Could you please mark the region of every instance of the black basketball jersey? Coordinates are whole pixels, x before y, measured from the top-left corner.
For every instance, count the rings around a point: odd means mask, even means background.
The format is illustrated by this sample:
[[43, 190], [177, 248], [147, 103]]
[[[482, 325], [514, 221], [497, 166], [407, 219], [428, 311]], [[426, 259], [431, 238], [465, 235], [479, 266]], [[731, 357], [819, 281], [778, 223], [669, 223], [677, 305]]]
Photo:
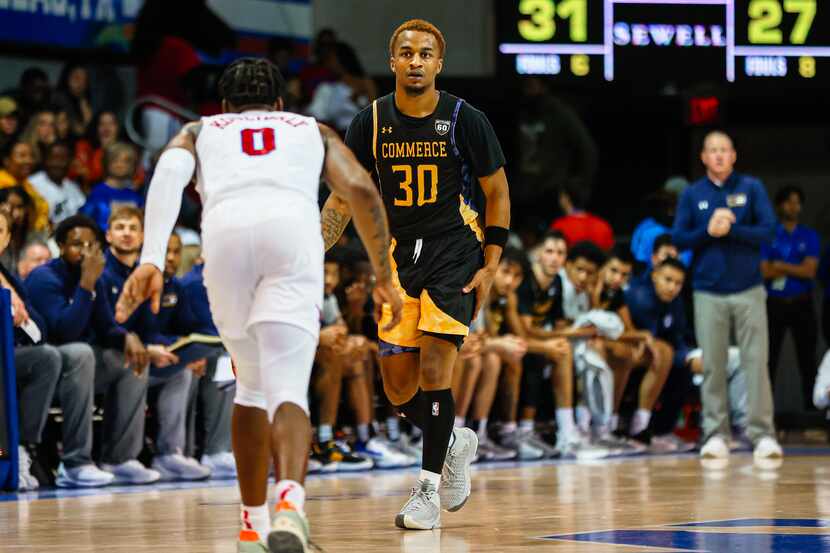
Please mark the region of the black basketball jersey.
[[562, 278], [557, 274], [547, 288], [542, 288], [533, 273], [523, 279], [517, 291], [518, 301], [518, 310], [521, 315], [531, 315], [533, 327], [543, 327], [549, 324], [553, 325], [559, 320], [564, 318], [563, 307]]
[[507, 308], [508, 300], [507, 296], [500, 296], [493, 291], [489, 304], [487, 312], [487, 331], [492, 336], [501, 336], [509, 333], [509, 326], [507, 320]]
[[375, 175], [389, 218], [392, 235], [399, 240], [412, 240], [437, 236], [468, 227], [482, 239], [481, 230], [477, 222], [479, 211], [471, 199], [476, 177], [490, 176], [504, 164], [504, 157], [492, 127], [483, 114], [459, 98], [441, 91], [438, 104], [432, 115], [421, 118], [408, 117], [398, 110], [393, 93], [380, 98], [355, 117], [347, 133], [346, 142], [366, 168]]

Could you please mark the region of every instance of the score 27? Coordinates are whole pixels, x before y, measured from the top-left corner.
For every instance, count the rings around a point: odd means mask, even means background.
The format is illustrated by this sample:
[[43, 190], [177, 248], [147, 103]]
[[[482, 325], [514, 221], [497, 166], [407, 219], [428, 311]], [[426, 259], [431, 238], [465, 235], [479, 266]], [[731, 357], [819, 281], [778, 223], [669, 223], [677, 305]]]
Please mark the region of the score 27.
[[562, 0], [558, 2], [558, 8], [554, 0], [520, 0], [518, 9], [521, 14], [531, 18], [518, 21], [518, 31], [523, 39], [534, 42], [544, 42], [554, 38], [557, 28], [555, 19], [557, 15], [560, 19], [569, 21], [569, 32], [570, 40], [574, 42], [586, 42], [588, 37], [587, 22], [588, 0]]
[[782, 30], [780, 28], [784, 13], [797, 14], [796, 22], [790, 34], [790, 44], [796, 45], [805, 44], [815, 18], [817, 9], [816, 0], [783, 0], [783, 9], [781, 0], [751, 0], [748, 9], [748, 13], [750, 20], [748, 28], [748, 39], [751, 44], [769, 44], [780, 45], [784, 43]]

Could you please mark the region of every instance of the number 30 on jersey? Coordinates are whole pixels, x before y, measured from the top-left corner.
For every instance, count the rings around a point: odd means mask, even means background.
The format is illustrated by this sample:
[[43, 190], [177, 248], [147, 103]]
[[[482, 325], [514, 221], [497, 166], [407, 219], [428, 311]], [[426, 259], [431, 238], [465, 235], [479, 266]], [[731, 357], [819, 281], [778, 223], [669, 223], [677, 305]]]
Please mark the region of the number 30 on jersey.
[[438, 172], [438, 167], [434, 164], [420, 164], [415, 167], [415, 175], [417, 178], [417, 198], [415, 198], [415, 192], [412, 187], [413, 181], [413, 166], [409, 165], [392, 165], [391, 170], [395, 173], [401, 173], [400, 189], [403, 193], [403, 197], [398, 196], [394, 200], [394, 206], [403, 207], [410, 207], [414, 205], [421, 206], [428, 204], [437, 202]]

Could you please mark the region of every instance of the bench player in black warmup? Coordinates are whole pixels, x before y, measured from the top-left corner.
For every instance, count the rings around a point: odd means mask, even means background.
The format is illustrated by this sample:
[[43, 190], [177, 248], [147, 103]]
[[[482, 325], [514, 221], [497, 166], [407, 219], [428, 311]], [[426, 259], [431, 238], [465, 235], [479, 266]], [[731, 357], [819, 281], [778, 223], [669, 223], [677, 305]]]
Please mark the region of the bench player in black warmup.
[[[438, 29], [424, 20], [410, 20], [399, 26], [390, 38], [390, 65], [396, 80], [395, 92], [379, 99], [355, 117], [345, 138], [356, 157], [377, 179], [389, 217], [393, 238], [390, 252], [394, 281], [404, 301], [401, 323], [390, 332], [379, 331], [384, 389], [391, 403], [424, 433], [423, 462], [418, 484], [395, 520], [400, 528], [429, 529], [440, 526], [440, 510], [458, 511], [470, 495], [470, 469], [478, 443], [474, 432], [465, 428], [453, 429], [455, 407], [451, 391], [452, 368], [473, 317], [489, 292], [508, 233], [510, 208], [504, 156], [494, 132], [485, 115], [454, 95], [436, 90], [435, 78], [442, 68], [446, 42]], [[333, 246], [350, 219], [348, 206], [334, 195], [323, 208], [322, 219], [325, 247]], [[470, 199], [477, 180], [486, 198], [485, 229], [479, 226], [479, 214]], [[381, 327], [390, 315], [384, 312]]]

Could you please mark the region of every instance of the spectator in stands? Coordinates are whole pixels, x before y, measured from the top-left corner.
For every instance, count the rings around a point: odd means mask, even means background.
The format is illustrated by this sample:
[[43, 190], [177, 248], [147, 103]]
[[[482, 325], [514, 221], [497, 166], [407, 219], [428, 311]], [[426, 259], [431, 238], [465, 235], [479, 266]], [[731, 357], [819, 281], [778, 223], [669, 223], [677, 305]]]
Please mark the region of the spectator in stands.
[[20, 187], [0, 189], [0, 207], [11, 215], [12, 223], [12, 233], [11, 242], [0, 257], [0, 261], [13, 272], [16, 272], [23, 248], [26, 243], [34, 239], [41, 239], [45, 237], [45, 233], [35, 231], [32, 224], [33, 218], [33, 203], [28, 194]]
[[[212, 379], [215, 372], [207, 375], [208, 360], [212, 361], [214, 372], [216, 359], [223, 351], [221, 346], [193, 343], [178, 349], [179, 364], [163, 369], [151, 368], [151, 388], [156, 380], [163, 388], [158, 400], [158, 408], [161, 427], [157, 441], [158, 452], [173, 451], [187, 459], [188, 464], [195, 466], [196, 460], [184, 455], [185, 445], [184, 441], [186, 412], [178, 413], [178, 408], [187, 409], [188, 400], [197, 379]], [[175, 277], [181, 263], [182, 243], [178, 233], [170, 236], [165, 260], [164, 283], [159, 313], [153, 319], [153, 342], [169, 346], [179, 339], [195, 334], [214, 335], [212, 321], [201, 321], [195, 314], [190, 296], [186, 292], [181, 280]], [[236, 476], [236, 466], [229, 444], [220, 450], [209, 450], [204, 453], [198, 471], [203, 472], [208, 469], [211, 478], [232, 478]], [[174, 373], [181, 371], [191, 374], [187, 378], [191, 383], [185, 393], [183, 399], [174, 394], [176, 378], [182, 378]], [[165, 431], [170, 422], [165, 422], [165, 413], [167, 419], [178, 421], [177, 417], [182, 416], [182, 427], [174, 430], [182, 433], [180, 442], [178, 435], [174, 441], [164, 435], [173, 433], [173, 429]], [[166, 467], [171, 462], [163, 459], [158, 462]], [[226, 418], [227, 425], [226, 430], [230, 432], [230, 419]], [[215, 419], [217, 414], [211, 414]]]
[[31, 117], [21, 136], [21, 141], [26, 142], [31, 148], [33, 155], [35, 168], [40, 169], [45, 158], [47, 147], [57, 140], [57, 134], [55, 122], [55, 113], [50, 110], [44, 110], [36, 113]]
[[[152, 467], [165, 480], [201, 480], [210, 477], [210, 470], [200, 465], [197, 460], [183, 456], [186, 443], [186, 420], [187, 402], [193, 373], [179, 362], [179, 357], [167, 351], [164, 343], [171, 342], [170, 337], [161, 336], [156, 330], [154, 316], [149, 310], [149, 305], [144, 305], [123, 325], [125, 329], [136, 333], [145, 344], [152, 361], [149, 371], [149, 387], [158, 389], [157, 409], [159, 429], [156, 443], [157, 453], [153, 460]], [[143, 213], [138, 207], [127, 205], [119, 205], [113, 209], [108, 221], [106, 236], [108, 246], [105, 252], [105, 267], [101, 277], [111, 313], [114, 317], [114, 307], [126, 280], [137, 265], [143, 239]]]
[[704, 380], [702, 388], [704, 445], [700, 452], [703, 458], [728, 459], [729, 453], [727, 442], [730, 432], [727, 391], [727, 361], [731, 333], [734, 329], [747, 377], [749, 426], [748, 435], [755, 447], [755, 459], [761, 463], [774, 462], [782, 457], [782, 451], [776, 440], [768, 366], [769, 349], [766, 298], [760, 266], [762, 244], [774, 238], [775, 217], [763, 184], [756, 178], [734, 172], [737, 155], [731, 138], [725, 133], [715, 131], [705, 137], [700, 158], [706, 168], [706, 175], [684, 191], [680, 199], [673, 234], [677, 246], [694, 250], [693, 276], [695, 323], [698, 344], [703, 350]]
[[[354, 455], [334, 440], [334, 431], [344, 378], [357, 376], [361, 369], [359, 351], [355, 351], [359, 346], [349, 339], [349, 330], [342, 316], [335, 292], [340, 280], [340, 263], [331, 252], [325, 261], [324, 268], [324, 301], [321, 316], [321, 331], [312, 386], [315, 394], [319, 399], [319, 422], [316, 442], [313, 446], [313, 459], [321, 464], [321, 470], [325, 472], [366, 470], [372, 468], [374, 460]], [[363, 425], [368, 433], [369, 414], [366, 405], [360, 405], [360, 411], [355, 413], [357, 425]]]
[[585, 211], [589, 200], [590, 189], [581, 185], [567, 184], [559, 191], [559, 204], [565, 215], [557, 219], [551, 224], [550, 229], [560, 231], [565, 237], [570, 248], [578, 242], [587, 241], [592, 242], [604, 251], [610, 250], [614, 244], [614, 238], [613, 231], [609, 223], [600, 217]]
[[138, 158], [135, 148], [130, 144], [118, 142], [106, 147], [103, 162], [106, 172], [105, 180], [93, 187], [84, 205], [78, 210], [96, 221], [100, 228], [105, 229], [114, 205], [131, 205], [137, 207], [142, 207], [144, 203], [143, 197], [133, 189], [133, 181], [138, 165]]
[[[160, 473], [146, 468], [136, 460], [143, 446], [147, 381], [146, 368], [150, 360], [147, 350], [139, 337], [114, 322], [101, 275], [106, 264], [102, 250], [103, 238], [94, 221], [83, 215], [74, 215], [61, 222], [54, 233], [62, 256], [34, 270], [24, 283], [34, 306], [44, 317], [50, 342], [61, 348], [73, 346], [76, 360], [84, 360], [74, 365], [64, 364], [59, 396], [64, 413], [64, 447], [62, 460], [56, 484], [62, 487], [75, 487], [105, 485], [110, 482], [129, 484], [142, 484], [158, 481]], [[104, 425], [101, 455], [102, 467], [115, 477], [106, 480], [92, 463], [92, 424], [93, 398], [96, 393], [104, 395]], [[88, 357], [90, 344], [95, 354]]]
[[788, 329], [792, 332], [800, 372], [804, 405], [808, 409], [812, 408], [812, 393], [816, 376], [816, 350], [818, 338], [818, 320], [815, 312], [813, 292], [820, 257], [820, 238], [814, 230], [799, 223], [800, 213], [805, 199], [803, 190], [794, 186], [785, 186], [778, 191], [775, 197], [775, 207], [780, 217], [772, 243], [763, 243], [761, 251], [761, 271], [765, 281], [768, 296], [767, 301], [770, 349], [769, 358], [770, 382], [774, 388], [781, 348]]
[[[649, 282], [643, 282], [632, 285], [624, 294], [634, 327], [644, 332], [647, 338], [638, 358], [634, 362], [634, 366], [645, 366], [649, 368], [639, 388], [638, 407], [630, 424], [630, 434], [637, 440], [652, 446], [652, 451], [660, 452], [687, 451], [691, 448], [673, 435], [673, 430], [691, 384], [692, 362], [688, 360], [689, 348], [686, 343], [687, 319], [681, 294], [686, 274], [685, 266], [675, 258], [669, 257], [654, 268]], [[661, 411], [652, 420], [652, 411], [660, 398]]]
[[8, 144], [4, 150], [0, 151], [0, 159], [3, 167], [0, 171], [0, 189], [15, 187], [22, 187], [33, 203], [32, 217], [30, 221], [32, 229], [36, 231], [46, 231], [49, 227], [49, 206], [28, 179], [31, 174], [35, 165], [35, 162], [31, 147], [26, 143], [21, 141], [15, 141]]
[[57, 141], [61, 142], [65, 142], [71, 146], [71, 151], [74, 152], [74, 145], [76, 141], [76, 137], [71, 132], [71, 123], [69, 113], [65, 110], [61, 108], [54, 111], [55, 119], [55, 128]]
[[[657, 266], [651, 261], [656, 250], [655, 243], [657, 239], [671, 233], [677, 202], [677, 194], [662, 188], [645, 199], [649, 216], [638, 224], [633, 233], [631, 241], [631, 250], [636, 260], [650, 267]], [[691, 251], [684, 251], [680, 259], [688, 266], [691, 262]]]
[[[529, 272], [517, 290], [517, 303], [516, 316], [520, 327], [514, 330], [527, 344], [528, 354], [524, 356], [519, 403], [519, 437], [548, 457], [572, 454], [582, 443], [575, 425], [573, 375], [573, 349], [568, 339], [594, 334], [592, 330], [574, 330], [566, 328], [564, 308], [565, 300], [564, 290], [566, 277], [562, 267], [570, 258], [564, 236], [560, 232], [552, 231], [544, 238], [537, 256], [533, 261]], [[552, 364], [553, 368], [550, 384], [556, 403], [557, 443], [555, 449], [533, 431], [536, 413], [542, 399], [545, 367]], [[509, 446], [511, 442], [503, 440], [501, 444]], [[510, 308], [509, 321], [514, 316]], [[520, 459], [523, 449], [518, 449]], [[577, 247], [577, 255], [583, 256]]]
[[19, 109], [17, 104], [13, 98], [9, 96], [2, 96], [0, 99], [0, 151], [3, 151], [8, 143], [14, 140], [19, 130]]
[[596, 144], [575, 110], [551, 94], [540, 77], [528, 77], [523, 80], [518, 119], [518, 185], [510, 192], [515, 214], [541, 216], [548, 220], [554, 208], [550, 202], [568, 185], [585, 191], [589, 196], [597, 170], [598, 154]]
[[[192, 389], [191, 409], [189, 419], [195, 435], [195, 407], [202, 413], [202, 420], [204, 440], [200, 462], [211, 469], [213, 478], [222, 478], [229, 474], [231, 462], [235, 466], [235, 461], [231, 452], [231, 424], [235, 389], [233, 385], [228, 386], [214, 381], [218, 360], [212, 357], [208, 362], [205, 374], [198, 378], [194, 383], [196, 389]], [[181, 280], [182, 291], [198, 321], [203, 333], [218, 336], [218, 331], [213, 323], [203, 276], [204, 263], [198, 262]]]
[[85, 65], [75, 62], [70, 62], [65, 65], [58, 80], [54, 96], [54, 103], [68, 115], [68, 129], [71, 136], [78, 138], [85, 136], [93, 117], [93, 111], [91, 102], [89, 73]]
[[655, 356], [645, 357], [647, 345], [653, 343], [653, 335], [648, 331], [640, 330], [634, 325], [625, 295], [633, 269], [634, 259], [629, 250], [620, 244], [613, 248], [600, 272], [596, 287], [592, 291], [592, 309], [616, 314], [623, 324], [623, 332], [613, 340], [603, 340], [605, 359], [614, 373], [614, 398], [613, 413], [608, 425], [600, 430], [599, 445], [622, 449], [634, 448], [641, 451], [647, 443], [649, 436], [645, 433], [651, 416], [651, 405], [649, 401], [641, 401], [649, 406], [643, 407], [636, 413], [630, 429], [630, 434], [639, 443], [633, 444], [627, 440], [621, 440], [612, 433], [618, 431], [619, 411], [625, 389], [632, 370], [640, 366], [646, 366], [647, 373], [641, 385], [641, 398], [649, 398], [654, 395], [653, 389], [656, 382], [662, 386], [668, 368]]
[[69, 145], [65, 142], [53, 142], [46, 150], [46, 155], [44, 159], [43, 169], [30, 177], [29, 181], [49, 206], [49, 219], [52, 225], [56, 225], [69, 216], [76, 214], [86, 201], [86, 197], [76, 182], [68, 178], [71, 160], [71, 151]]
[[830, 245], [821, 256], [817, 277], [823, 288], [822, 317], [822, 326], [825, 343], [830, 345]]
[[325, 28], [318, 31], [314, 39], [311, 50], [312, 58], [310, 63], [301, 70], [300, 75], [300, 79], [302, 84], [303, 102], [308, 103], [314, 95], [315, 90], [321, 83], [335, 81], [336, 77], [324, 63], [331, 51], [333, 51], [338, 41], [337, 33], [333, 29]]
[[51, 252], [46, 242], [39, 240], [33, 240], [26, 243], [20, 256], [17, 266], [17, 273], [21, 280], [25, 280], [32, 271], [51, 260], [52, 256]]
[[45, 71], [37, 67], [28, 67], [21, 75], [18, 88], [15, 99], [21, 111], [22, 124], [25, 125], [33, 114], [46, 109], [50, 103], [51, 91], [49, 79]]
[[295, 57], [295, 41], [284, 37], [274, 37], [269, 40], [267, 57], [278, 67], [286, 82], [285, 88], [286, 92], [283, 97], [286, 111], [297, 112], [301, 111], [303, 94], [302, 87], [302, 82], [299, 77], [303, 62]]
[[110, 111], [103, 111], [96, 114], [88, 127], [87, 136], [76, 141], [73, 161], [69, 177], [77, 181], [87, 190], [104, 178], [104, 165], [103, 160], [105, 149], [122, 139], [122, 129], [116, 114]]
[[515, 424], [520, 385], [521, 363], [527, 351], [527, 342], [513, 332], [521, 323], [515, 319], [518, 301], [516, 291], [530, 269], [527, 257], [521, 250], [505, 248], [493, 282], [492, 294], [482, 310], [482, 342], [480, 350], [479, 374], [476, 374], [476, 364], [466, 365], [455, 388], [457, 425], [461, 425], [469, 412], [471, 427], [479, 436], [479, 456], [486, 461], [500, 461], [514, 459], [520, 454], [517, 450], [503, 447], [491, 440], [488, 433], [488, 419], [499, 389], [499, 384], [503, 367], [505, 374], [502, 396], [505, 412], [510, 413], [507, 419]]
[[346, 43], [338, 42], [328, 53], [323, 63], [336, 78], [336, 80], [322, 83], [316, 88], [310, 104], [307, 109], [308, 114], [325, 123], [329, 124], [341, 133], [345, 133], [354, 116], [377, 97], [377, 89], [372, 79], [367, 76], [353, 48]]
[[[60, 355], [56, 349], [45, 345], [46, 335], [46, 324], [30, 302], [22, 283], [0, 263], [0, 285], [11, 292], [12, 319], [14, 326], [14, 364], [16, 368], [20, 417], [19, 473], [19, 491], [35, 490], [42, 484], [49, 484], [47, 474], [38, 461], [37, 447], [40, 442], [56, 386], [60, 375], [61, 365]], [[8, 246], [11, 238], [12, 220], [8, 211], [0, 211], [0, 254]]]

